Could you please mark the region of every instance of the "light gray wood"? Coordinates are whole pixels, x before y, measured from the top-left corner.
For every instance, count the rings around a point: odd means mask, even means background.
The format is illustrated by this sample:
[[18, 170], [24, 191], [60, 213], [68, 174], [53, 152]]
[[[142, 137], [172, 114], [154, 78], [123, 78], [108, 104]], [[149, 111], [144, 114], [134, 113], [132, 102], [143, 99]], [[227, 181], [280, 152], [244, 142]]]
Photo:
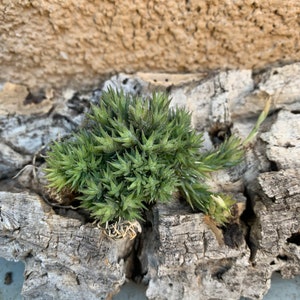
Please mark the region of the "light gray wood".
[[[125, 239], [114, 241], [105, 236], [102, 230], [90, 223], [76, 210], [54, 207], [45, 202], [41, 195], [46, 191], [41, 188], [42, 176], [42, 160], [37, 152], [52, 139], [64, 136], [81, 124], [84, 112], [102, 91], [82, 93], [70, 90], [57, 91], [39, 104], [23, 105], [23, 99], [19, 99], [15, 108], [12, 102], [8, 111], [3, 98], [0, 107], [1, 130], [0, 135], [0, 256], [25, 262], [25, 279], [22, 292], [25, 299], [110, 299], [125, 281], [125, 276], [148, 284], [147, 295], [149, 299], [158, 300], [238, 299], [242, 296], [251, 299], [262, 299], [270, 287], [270, 280], [273, 272], [280, 271], [283, 276], [288, 278], [300, 273], [300, 226], [299, 147], [300, 125], [298, 86], [291, 81], [300, 79], [299, 64], [293, 64], [278, 68], [274, 68], [255, 76], [248, 70], [222, 72], [203, 78], [165, 83], [155, 82], [150, 78], [123, 74], [113, 77], [103, 85], [121, 88], [127, 82], [125, 90], [149, 96], [153, 90], [169, 90], [172, 97], [172, 107], [184, 106], [192, 112], [193, 126], [204, 131], [205, 149], [211, 148], [212, 144], [208, 132], [217, 126], [222, 130], [232, 124], [232, 131], [246, 138], [268, 96], [272, 97], [272, 116], [264, 123], [255, 143], [248, 148], [245, 160], [239, 167], [213, 174], [208, 182], [214, 191], [232, 193], [239, 203], [233, 223], [223, 231], [201, 213], [193, 212], [175, 196], [171, 204], [154, 206], [147, 214], [142, 233], [134, 240]], [[24, 170], [18, 174], [21, 168], [26, 166]]]
[[114, 241], [107, 237], [102, 230], [91, 224], [83, 224], [79, 220], [58, 215], [38, 195], [26, 192], [15, 193], [5, 192], [0, 192], [0, 204], [1, 208], [0, 221], [0, 255], [6, 259], [21, 260], [25, 262], [25, 281], [22, 292], [25, 299], [106, 299], [107, 295], [116, 291], [118, 286], [122, 285], [125, 280], [124, 259], [130, 252], [135, 241], [126, 238]]
[[[62, 210], [63, 215], [56, 214], [59, 210], [54, 211], [40, 196], [44, 191], [39, 183], [43, 181], [41, 172], [42, 166], [37, 169], [40, 151], [43, 152], [43, 146], [53, 139], [60, 138], [67, 134], [81, 123], [85, 112], [92, 98], [91, 92], [77, 97], [74, 91], [57, 92], [53, 99], [45, 99], [39, 104], [25, 104], [25, 99], [16, 99], [6, 107], [4, 98], [0, 109], [1, 113], [0, 152], [0, 184], [0, 206], [1, 210], [0, 221], [0, 256], [10, 260], [22, 260], [25, 264], [25, 278], [22, 293], [25, 299], [105, 299], [111, 294], [115, 293], [125, 280], [125, 269], [124, 260], [129, 254], [134, 244], [133, 240], [126, 239], [115, 241], [107, 237], [102, 230], [91, 224], [84, 224], [84, 218], [75, 211]], [[19, 90], [17, 85], [12, 90]], [[18, 179], [11, 179], [15, 174]], [[19, 172], [22, 167], [26, 168]]]

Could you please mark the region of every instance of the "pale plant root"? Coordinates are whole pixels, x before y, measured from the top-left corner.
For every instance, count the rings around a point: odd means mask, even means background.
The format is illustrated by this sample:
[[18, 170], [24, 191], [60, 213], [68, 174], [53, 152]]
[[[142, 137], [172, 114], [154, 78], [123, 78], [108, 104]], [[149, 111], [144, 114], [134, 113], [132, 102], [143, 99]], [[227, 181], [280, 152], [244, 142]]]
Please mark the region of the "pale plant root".
[[128, 238], [132, 241], [138, 234], [142, 232], [142, 229], [140, 224], [138, 221], [134, 221], [120, 220], [111, 224], [110, 225], [107, 221], [104, 227], [102, 227], [100, 223], [96, 221], [97, 227], [102, 229], [105, 235], [115, 240], [124, 238]]

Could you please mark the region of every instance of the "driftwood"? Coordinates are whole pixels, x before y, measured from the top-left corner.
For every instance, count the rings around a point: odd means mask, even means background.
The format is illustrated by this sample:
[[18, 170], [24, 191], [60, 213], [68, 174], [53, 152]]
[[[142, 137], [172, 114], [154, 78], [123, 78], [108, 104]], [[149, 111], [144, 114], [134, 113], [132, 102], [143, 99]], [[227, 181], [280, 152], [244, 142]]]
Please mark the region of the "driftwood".
[[[261, 299], [270, 287], [270, 279], [273, 271], [280, 271], [283, 276], [290, 277], [300, 273], [300, 233], [299, 139], [300, 131], [299, 98], [300, 64], [271, 69], [255, 77], [250, 71], [223, 72], [205, 78], [201, 76], [177, 77], [173, 84], [170, 76], [168, 82], [153, 80], [153, 75], [140, 77], [121, 74], [112, 78], [104, 84], [103, 89], [112, 84], [116, 89], [122, 87], [128, 92], [148, 95], [154, 89], [168, 90], [173, 98], [172, 105], [186, 106], [192, 112], [193, 126], [205, 132], [205, 148], [209, 148], [230, 130], [245, 138], [268, 97], [273, 98], [272, 115], [262, 127], [256, 143], [248, 149], [247, 157], [239, 167], [214, 174], [209, 182], [213, 189], [234, 194], [239, 201], [241, 210], [237, 213], [235, 221], [226, 228], [219, 229], [203, 214], [191, 211], [181, 200], [175, 198], [169, 205], [158, 205], [148, 212], [142, 232], [135, 240], [123, 239], [115, 241], [108, 238], [103, 232], [76, 210], [53, 207], [44, 201], [40, 187], [35, 179], [40, 176], [37, 167], [44, 161], [40, 153], [51, 139], [62, 137], [81, 124], [84, 112], [88, 109], [90, 101], [94, 101], [101, 90], [88, 93], [79, 93], [71, 90], [45, 94], [44, 101], [35, 102], [32, 94], [24, 103], [24, 95], [14, 94], [16, 106], [5, 106], [4, 98], [0, 99], [1, 124], [0, 141], [0, 257], [25, 261], [25, 279], [22, 292], [25, 299], [108, 299], [119, 290], [126, 278], [144, 282], [148, 287], [146, 294], [149, 299], [238, 299], [242, 296], [251, 299]], [[35, 112], [30, 115], [30, 107]], [[23, 172], [17, 173], [27, 165]], [[15, 180], [10, 179], [18, 174]]]

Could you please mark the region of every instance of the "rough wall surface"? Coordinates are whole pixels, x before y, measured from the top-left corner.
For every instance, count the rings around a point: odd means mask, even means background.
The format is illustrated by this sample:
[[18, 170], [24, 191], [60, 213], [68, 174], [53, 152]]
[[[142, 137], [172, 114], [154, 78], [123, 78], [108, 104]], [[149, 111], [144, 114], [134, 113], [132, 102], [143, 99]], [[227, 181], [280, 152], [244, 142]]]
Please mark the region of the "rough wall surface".
[[178, 73], [183, 72], [196, 72], [204, 70], [232, 68], [261, 68], [268, 64], [280, 61], [294, 61], [300, 59], [299, 31], [300, 27], [300, 3], [296, 0], [287, 0], [283, 2], [278, 0], [266, 1], [242, 0], [237, 1], [211, 0], [198, 1], [194, 0], [143, 1], [85, 0], [47, 0], [21, 0], [15, 1], [5, 0], [0, 3], [0, 61], [1, 69], [0, 80], [22, 83], [32, 88], [51, 86], [77, 85], [79, 87], [96, 84], [100, 79], [113, 73], [124, 72], [128, 73], [143, 71]]

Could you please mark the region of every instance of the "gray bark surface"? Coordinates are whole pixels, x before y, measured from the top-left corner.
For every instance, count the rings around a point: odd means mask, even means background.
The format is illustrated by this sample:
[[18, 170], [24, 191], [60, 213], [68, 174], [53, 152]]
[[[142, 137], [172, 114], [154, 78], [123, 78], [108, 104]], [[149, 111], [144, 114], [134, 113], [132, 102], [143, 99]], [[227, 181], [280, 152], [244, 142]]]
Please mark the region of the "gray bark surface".
[[105, 235], [102, 230], [90, 224], [83, 224], [80, 220], [56, 214], [52, 208], [42, 200], [40, 196], [26, 192], [13, 193], [9, 192], [0, 192], [1, 211], [0, 216], [0, 256], [9, 259], [25, 261], [26, 266], [25, 275], [25, 282], [22, 292], [25, 299], [104, 299], [124, 283], [125, 279], [124, 259], [131, 251], [134, 241], [125, 238], [117, 241], [112, 240]]
[[[270, 287], [272, 272], [279, 271], [284, 277], [289, 278], [300, 273], [300, 187], [299, 183], [300, 89], [300, 70], [299, 63], [271, 69], [256, 76], [249, 70], [221, 72], [208, 77], [175, 75], [173, 83], [170, 75], [168, 82], [156, 80], [152, 77], [120, 74], [104, 83], [103, 90], [110, 85], [134, 94], [150, 95], [153, 90], [168, 90], [172, 98], [172, 107], [184, 106], [191, 111], [194, 127], [204, 132], [204, 149], [208, 149], [228, 130], [245, 138], [254, 124], [268, 97], [272, 98], [271, 115], [263, 125], [256, 141], [248, 150], [244, 162], [236, 168], [212, 174], [209, 183], [213, 190], [233, 194], [238, 201], [236, 217], [228, 228], [218, 228], [202, 213], [194, 212], [176, 197], [167, 205], [157, 205], [147, 214], [142, 233], [134, 240], [125, 239], [114, 241], [105, 236], [102, 230], [86, 220], [80, 211], [52, 206], [43, 200], [44, 191], [34, 176], [34, 170], [41, 183], [41, 167], [35, 170], [33, 163], [38, 167], [44, 162], [39, 153], [51, 140], [63, 137], [80, 125], [89, 106], [101, 93], [101, 89], [86, 93], [69, 90], [49, 92], [38, 103], [24, 101], [24, 93], [15, 93], [21, 87], [9, 88], [14, 91], [14, 101], [9, 96], [10, 105], [5, 105], [5, 99], [0, 99], [0, 209], [0, 257], [25, 261], [25, 279], [22, 292], [25, 299], [109, 299], [128, 278], [143, 282], [148, 285], [147, 298], [155, 300], [168, 299], [238, 299], [242, 296], [251, 299], [262, 299]], [[28, 166], [14, 180], [12, 179], [24, 166]]]

